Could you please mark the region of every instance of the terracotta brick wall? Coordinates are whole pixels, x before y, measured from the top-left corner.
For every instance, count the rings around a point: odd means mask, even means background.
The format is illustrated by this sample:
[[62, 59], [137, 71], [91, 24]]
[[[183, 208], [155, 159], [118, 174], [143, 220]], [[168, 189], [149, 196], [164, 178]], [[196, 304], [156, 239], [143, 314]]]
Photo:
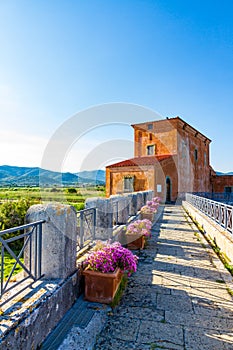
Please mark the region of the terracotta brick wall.
[[113, 169], [106, 168], [106, 196], [108, 197], [111, 195], [121, 194], [124, 193], [124, 177], [128, 177], [130, 176], [134, 177], [134, 192], [138, 191], [153, 190], [154, 188], [154, 166], [143, 166], [139, 167], [135, 166], [133, 167], [117, 167]]
[[[134, 152], [136, 158], [148, 156], [148, 146], [154, 146], [155, 153], [151, 156], [163, 156], [172, 155], [168, 160], [158, 160], [157, 164], [140, 167], [134, 166], [113, 167], [106, 169], [106, 189], [107, 195], [123, 193], [123, 182], [124, 176], [135, 176], [134, 191], [153, 190], [155, 194], [165, 199], [166, 195], [167, 182], [171, 183], [171, 201], [176, 200], [178, 193], [189, 192], [224, 192], [225, 186], [233, 186], [233, 176], [217, 176], [211, 168], [209, 162], [210, 158], [209, 153], [209, 147], [211, 140], [207, 137], [178, 117], [174, 118], [132, 125], [134, 129]], [[157, 185], [160, 185], [162, 192], [157, 192]]]
[[233, 176], [231, 175], [222, 175], [220, 176], [216, 175], [211, 178], [212, 186], [212, 192], [217, 192], [215, 193], [223, 192], [225, 191], [225, 187], [233, 187]]

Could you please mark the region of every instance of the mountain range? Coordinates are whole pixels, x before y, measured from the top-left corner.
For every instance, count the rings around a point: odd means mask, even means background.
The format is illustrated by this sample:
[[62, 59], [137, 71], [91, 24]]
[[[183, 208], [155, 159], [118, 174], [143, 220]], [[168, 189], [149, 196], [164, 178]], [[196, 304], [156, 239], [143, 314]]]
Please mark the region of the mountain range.
[[4, 165], [0, 167], [0, 186], [48, 186], [59, 185], [68, 186], [91, 185], [105, 185], [105, 171], [103, 170], [84, 171], [76, 173], [64, 172], [64, 173], [47, 170], [37, 167], [24, 167]]
[[[9, 186], [56, 186], [54, 185], [62, 186], [60, 185], [67, 186], [100, 185], [105, 185], [105, 170], [100, 170], [84, 171], [75, 173], [67, 172], [62, 173], [43, 169], [39, 167], [22, 167], [16, 166], [2, 165], [0, 168], [0, 187]], [[233, 175], [233, 172], [224, 173], [220, 172], [216, 172], [217, 175]]]
[[222, 175], [233, 175], [233, 172], [224, 173], [220, 172], [216, 172], [216, 174], [221, 176]]

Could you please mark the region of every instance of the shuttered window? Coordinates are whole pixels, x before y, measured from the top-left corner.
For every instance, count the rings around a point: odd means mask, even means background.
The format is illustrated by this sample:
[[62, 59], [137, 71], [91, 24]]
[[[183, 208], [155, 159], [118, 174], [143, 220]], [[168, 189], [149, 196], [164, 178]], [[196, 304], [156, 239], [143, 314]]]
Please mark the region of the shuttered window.
[[124, 177], [124, 192], [134, 192], [134, 177], [126, 176], [128, 177]]

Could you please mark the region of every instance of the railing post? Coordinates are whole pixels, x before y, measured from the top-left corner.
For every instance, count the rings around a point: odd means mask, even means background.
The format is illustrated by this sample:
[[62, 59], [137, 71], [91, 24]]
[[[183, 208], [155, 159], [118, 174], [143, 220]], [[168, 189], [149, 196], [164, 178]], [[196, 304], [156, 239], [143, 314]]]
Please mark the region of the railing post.
[[84, 245], [84, 213], [81, 209], [80, 214], [80, 233], [79, 231], [80, 237], [80, 248], [82, 249]]
[[233, 236], [233, 208], [232, 206], [231, 213], [231, 232]]
[[[76, 270], [76, 256], [77, 234], [77, 222], [76, 211], [72, 206], [56, 203], [50, 203], [45, 205], [40, 204], [30, 207], [26, 216], [26, 221], [30, 223], [37, 221], [44, 220], [43, 229], [42, 249], [41, 272], [45, 279], [62, 279], [66, 278]], [[33, 238], [32, 244], [35, 252], [36, 242]], [[37, 242], [38, 250], [40, 245]], [[34, 261], [32, 261], [32, 266], [34, 266]], [[33, 254], [31, 259], [34, 259]]]
[[0, 295], [2, 295], [3, 286], [4, 276], [4, 248], [5, 247], [1, 246], [1, 284]]
[[38, 259], [38, 274], [37, 278], [41, 276], [41, 271], [42, 255], [42, 224], [41, 222], [38, 226], [38, 255], [37, 253]]
[[227, 229], [227, 207], [228, 206], [224, 205], [224, 222], [225, 220], [224, 225], [225, 229]]
[[93, 217], [92, 215], [93, 221], [92, 219], [93, 225], [92, 226], [93, 230], [92, 234], [93, 240], [95, 239], [95, 235], [96, 225], [96, 213], [97, 209], [95, 208], [93, 208]]
[[219, 223], [222, 227], [222, 214], [221, 205], [219, 205]]

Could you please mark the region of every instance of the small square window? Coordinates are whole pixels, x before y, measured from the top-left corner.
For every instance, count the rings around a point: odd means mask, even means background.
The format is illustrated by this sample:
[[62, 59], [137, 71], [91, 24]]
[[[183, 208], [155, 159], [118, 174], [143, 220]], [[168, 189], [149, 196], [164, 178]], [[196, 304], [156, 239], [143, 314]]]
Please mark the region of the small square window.
[[151, 145], [147, 146], [147, 155], [154, 155], [155, 153], [155, 145]]
[[148, 129], [148, 130], [152, 130], [153, 128], [153, 124], [151, 123], [147, 125]]

